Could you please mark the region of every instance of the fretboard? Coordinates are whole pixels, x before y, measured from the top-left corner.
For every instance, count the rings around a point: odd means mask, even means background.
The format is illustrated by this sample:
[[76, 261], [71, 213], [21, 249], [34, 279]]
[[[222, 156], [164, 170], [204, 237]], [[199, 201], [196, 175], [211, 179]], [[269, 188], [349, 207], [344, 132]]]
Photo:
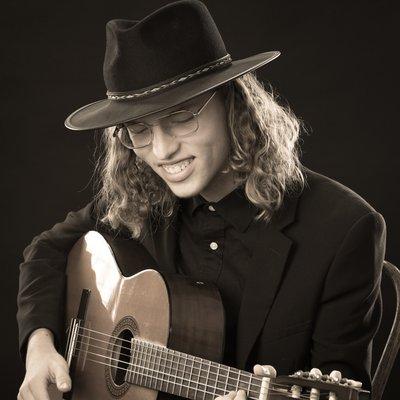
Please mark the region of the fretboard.
[[130, 366], [126, 376], [126, 381], [133, 384], [176, 395], [195, 400], [212, 400], [233, 390], [243, 389], [249, 399], [259, 399], [261, 380], [259, 376], [214, 362], [183, 353], [137, 339], [134, 339], [132, 343]]

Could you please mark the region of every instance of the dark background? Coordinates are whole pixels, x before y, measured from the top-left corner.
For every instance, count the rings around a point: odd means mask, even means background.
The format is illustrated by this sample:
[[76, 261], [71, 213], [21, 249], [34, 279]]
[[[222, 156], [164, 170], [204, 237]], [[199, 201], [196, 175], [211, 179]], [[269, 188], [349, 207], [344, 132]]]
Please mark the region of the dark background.
[[[205, 1], [218, 25], [230, 53], [236, 59], [269, 50], [282, 50], [282, 57], [257, 72], [259, 77], [270, 83], [306, 124], [310, 134], [303, 136], [303, 163], [312, 169], [338, 180], [360, 194], [386, 218], [388, 235], [386, 258], [400, 266], [400, 251], [397, 245], [400, 234], [400, 203], [398, 142], [395, 80], [398, 70], [393, 63], [398, 47], [394, 33], [395, 10], [388, 1], [214, 1]], [[1, 375], [2, 383], [2, 399], [14, 399], [24, 374], [22, 362], [18, 359], [15, 297], [18, 283], [18, 267], [23, 249], [34, 236], [63, 218], [68, 210], [81, 208], [90, 198], [94, 143], [92, 133], [70, 134], [63, 125], [64, 118], [77, 107], [105, 97], [102, 73], [106, 21], [113, 18], [139, 19], [168, 1], [155, 0], [139, 1], [48, 2], [3, 1], [1, 10], [1, 87], [2, 105], [0, 109], [2, 177], [3, 257], [1, 314], [3, 318]], [[400, 375], [399, 358], [389, 380], [384, 400], [395, 399], [400, 386], [395, 377]], [[377, 337], [378, 348], [383, 342], [384, 332]], [[386, 312], [383, 320], [385, 328], [390, 323]]]

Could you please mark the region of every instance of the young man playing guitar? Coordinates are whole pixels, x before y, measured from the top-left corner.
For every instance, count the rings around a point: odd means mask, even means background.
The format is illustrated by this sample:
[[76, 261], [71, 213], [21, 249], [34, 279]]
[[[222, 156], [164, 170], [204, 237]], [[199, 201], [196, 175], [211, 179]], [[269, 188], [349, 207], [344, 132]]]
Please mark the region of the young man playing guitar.
[[[74, 243], [89, 230], [96, 230], [140, 242], [157, 262], [160, 270], [182, 274], [215, 284], [220, 291], [226, 314], [225, 364], [249, 370], [261, 375], [271, 370], [260, 366], [268, 363], [284, 374], [315, 367], [325, 374], [335, 370], [370, 387], [371, 343], [380, 321], [380, 277], [385, 247], [385, 224], [383, 218], [366, 201], [346, 187], [301, 165], [298, 155], [299, 122], [291, 112], [277, 103], [272, 94], [265, 90], [252, 72], [277, 57], [279, 52], [266, 52], [240, 60], [232, 60], [208, 11], [200, 1], [186, 0], [166, 5], [140, 21], [112, 20], [107, 25], [107, 44], [104, 67], [107, 98], [81, 108], [68, 117], [65, 125], [72, 130], [103, 129], [104, 158], [99, 161], [100, 191], [94, 200], [81, 210], [69, 213], [66, 220], [37, 236], [24, 252], [25, 261], [21, 266], [18, 318], [22, 356], [26, 358], [27, 371], [18, 396], [20, 400], [47, 399], [47, 384], [52, 381], [62, 393], [72, 388], [67, 363], [58, 352], [62, 341], [66, 258]], [[240, 390], [219, 397], [242, 400], [246, 394]]]

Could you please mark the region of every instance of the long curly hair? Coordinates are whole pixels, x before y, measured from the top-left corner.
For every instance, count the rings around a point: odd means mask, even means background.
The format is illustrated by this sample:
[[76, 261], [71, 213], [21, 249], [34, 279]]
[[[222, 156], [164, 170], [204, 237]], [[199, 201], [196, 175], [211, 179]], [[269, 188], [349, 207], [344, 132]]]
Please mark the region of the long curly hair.
[[[248, 200], [259, 209], [256, 218], [268, 222], [281, 206], [285, 195], [292, 196], [300, 194], [304, 187], [305, 180], [299, 159], [300, 149], [298, 145], [301, 128], [301, 123], [287, 106], [280, 105], [272, 89], [266, 90], [253, 73], [248, 73], [222, 86], [224, 96], [230, 142], [229, 167], [233, 172], [237, 183], [243, 187]], [[178, 206], [179, 202], [166, 183], [143, 161], [113, 137], [114, 128], [106, 128], [102, 134], [102, 153], [96, 165], [97, 185], [96, 203], [101, 216], [101, 221], [115, 229], [128, 228], [133, 238], [139, 238], [146, 222], [150, 217], [156, 224], [162, 219], [172, 216]]]

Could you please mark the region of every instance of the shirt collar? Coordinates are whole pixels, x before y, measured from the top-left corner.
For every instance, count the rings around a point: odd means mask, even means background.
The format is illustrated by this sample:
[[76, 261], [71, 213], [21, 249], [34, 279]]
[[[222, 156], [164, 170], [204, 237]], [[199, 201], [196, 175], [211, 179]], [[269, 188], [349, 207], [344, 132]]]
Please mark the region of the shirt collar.
[[238, 187], [223, 198], [217, 202], [209, 202], [200, 195], [197, 195], [189, 199], [184, 202], [184, 208], [192, 218], [193, 217], [197, 209], [202, 206], [212, 205], [217, 213], [226, 221], [235, 227], [239, 231], [244, 232], [254, 218], [258, 210], [256, 206], [255, 206], [248, 200], [242, 187]]

